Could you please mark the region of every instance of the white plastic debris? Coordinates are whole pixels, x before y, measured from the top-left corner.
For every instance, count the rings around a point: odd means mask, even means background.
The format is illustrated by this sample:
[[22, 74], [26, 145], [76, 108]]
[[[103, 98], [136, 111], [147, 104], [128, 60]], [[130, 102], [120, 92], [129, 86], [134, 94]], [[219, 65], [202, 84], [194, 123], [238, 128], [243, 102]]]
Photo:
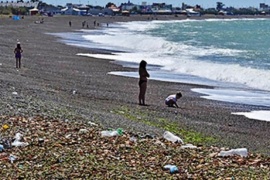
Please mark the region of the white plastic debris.
[[29, 144], [25, 142], [15, 141], [11, 143], [12, 146], [19, 147], [24, 147], [29, 145]]
[[23, 135], [20, 133], [16, 133], [14, 137], [15, 140], [13, 141], [20, 141], [22, 139]]
[[79, 132], [79, 134], [84, 134], [90, 132], [86, 129], [80, 129]]
[[15, 161], [17, 157], [11, 154], [9, 157], [9, 159], [11, 162], [12, 163]]
[[12, 92], [12, 95], [18, 95], [18, 93], [16, 92]]
[[71, 137], [71, 134], [69, 134], [64, 137], [67, 139]]
[[238, 155], [242, 157], [246, 157], [248, 156], [248, 152], [246, 148], [239, 148], [235, 149], [232, 149], [228, 151], [222, 151], [217, 155], [220, 156], [224, 157], [229, 156]]
[[108, 137], [119, 136], [123, 134], [123, 130], [120, 128], [119, 128], [115, 130], [110, 130], [106, 131], [105, 129], [105, 131], [101, 131], [101, 137]]
[[163, 137], [169, 141], [170, 141], [174, 143], [179, 143], [183, 144], [184, 143], [182, 139], [170, 132], [169, 131], [165, 131], [163, 135]]
[[181, 149], [196, 149], [198, 147], [191, 144], [185, 144], [187, 145], [183, 145], [182, 144]]
[[1, 143], [0, 146], [0, 152], [4, 151], [4, 147]]
[[109, 137], [118, 136], [119, 135], [117, 131], [115, 130], [113, 131], [101, 131], [101, 137]]
[[98, 126], [98, 125], [90, 121], [87, 123], [91, 126]]
[[170, 170], [170, 173], [173, 174], [179, 172], [179, 168], [178, 170], [177, 166], [173, 165], [168, 164], [170, 165], [166, 165], [165, 164], [164, 169], [168, 170], [166, 169]]
[[24, 147], [30, 144], [26, 143], [27, 142], [20, 142], [23, 136], [21, 133], [16, 133], [14, 137], [15, 140], [11, 143], [12, 146], [16, 146], [17, 147], [21, 146]]
[[133, 136], [131, 138], [130, 136], [130, 141], [136, 143], [137, 142], [137, 138]]

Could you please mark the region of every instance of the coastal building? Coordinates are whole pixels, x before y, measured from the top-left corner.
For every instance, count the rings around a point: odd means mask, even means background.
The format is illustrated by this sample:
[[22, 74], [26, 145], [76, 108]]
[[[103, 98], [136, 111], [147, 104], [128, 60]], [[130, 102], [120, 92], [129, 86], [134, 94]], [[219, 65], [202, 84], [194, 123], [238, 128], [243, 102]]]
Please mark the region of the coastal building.
[[104, 8], [92, 7], [87, 5], [85, 6], [81, 4], [77, 4], [67, 3], [65, 8], [61, 9], [61, 14], [64, 15], [70, 15], [93, 16], [97, 16], [112, 15], [114, 14], [113, 10], [110, 8]]
[[137, 5], [134, 4], [129, 1], [127, 2], [129, 3], [123, 3], [120, 5], [120, 9], [123, 11], [130, 11], [135, 8], [137, 8]]
[[194, 11], [194, 9], [186, 9], [186, 12], [188, 17], [197, 16], [201, 16], [200, 12]]
[[139, 6], [139, 8], [142, 14], [152, 14], [152, 8], [151, 7], [153, 6], [149, 5], [144, 4], [144, 5]]
[[155, 14], [172, 14], [172, 5], [169, 5], [165, 3], [153, 3], [151, 9], [151, 11]]
[[35, 8], [29, 10], [31, 17], [33, 15], [37, 15], [39, 13], [39, 9]]
[[71, 3], [67, 3], [65, 8], [63, 9], [61, 9], [61, 14], [66, 15], [83, 15], [87, 13], [87, 10], [82, 9], [82, 10], [77, 7], [81, 5], [74, 5]]
[[[87, 14], [97, 16], [113, 15], [118, 12], [119, 9], [103, 8], [103, 9], [92, 7], [94, 8], [91, 8], [89, 9]], [[115, 13], [114, 11], [115, 9]]]
[[107, 13], [110, 14], [111, 12], [111, 15], [117, 15], [121, 13], [121, 9], [117, 7], [114, 5], [111, 6], [107, 8], [109, 12]]
[[51, 15], [56, 14], [61, 14], [61, 8], [58, 7], [45, 5], [46, 6], [40, 6], [38, 7], [40, 11], [41, 14], [46, 15], [47, 13], [48, 17], [51, 13]]

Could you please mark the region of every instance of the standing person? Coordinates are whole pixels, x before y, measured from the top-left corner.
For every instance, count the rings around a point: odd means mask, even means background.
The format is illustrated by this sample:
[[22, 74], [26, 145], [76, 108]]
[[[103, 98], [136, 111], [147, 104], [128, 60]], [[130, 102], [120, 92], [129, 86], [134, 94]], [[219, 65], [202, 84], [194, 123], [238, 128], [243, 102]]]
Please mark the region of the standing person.
[[71, 27], [72, 26], [72, 22], [70, 20], [69, 22], [69, 26]]
[[151, 77], [150, 76], [146, 69], [147, 62], [143, 60], [140, 62], [139, 69], [139, 74], [140, 78], [139, 79], [139, 86], [140, 90], [139, 95], [139, 105], [145, 105], [145, 95], [147, 87], [147, 78]]
[[21, 68], [21, 59], [22, 53], [23, 51], [21, 47], [20, 42], [19, 43], [18, 41], [17, 46], [14, 50], [14, 52], [16, 60], [16, 68]]

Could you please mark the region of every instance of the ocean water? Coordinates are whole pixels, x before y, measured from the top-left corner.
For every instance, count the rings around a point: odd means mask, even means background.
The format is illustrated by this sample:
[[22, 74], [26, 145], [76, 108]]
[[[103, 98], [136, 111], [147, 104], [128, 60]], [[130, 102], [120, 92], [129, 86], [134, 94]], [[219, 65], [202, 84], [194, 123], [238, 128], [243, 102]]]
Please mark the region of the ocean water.
[[[146, 60], [148, 64], [147, 68], [151, 76], [150, 80], [155, 79], [165, 81], [191, 83], [214, 86], [214, 89], [191, 89], [195, 92], [201, 93], [203, 98], [221, 101], [252, 105], [261, 107], [262, 111], [242, 112], [232, 112], [233, 114], [244, 115], [249, 118], [270, 121], [270, 79], [270, 19], [209, 19], [205, 20], [158, 21], [147, 21], [116, 23], [97, 30], [88, 30], [84, 29], [74, 33], [58, 33], [57, 36], [61, 37], [63, 42], [69, 45], [90, 48], [105, 49], [114, 52], [110, 55], [98, 54], [79, 54], [77, 55], [114, 60], [115, 62], [124, 66], [137, 68], [139, 63], [142, 59]], [[137, 71], [132, 72], [109, 72], [110, 74], [123, 76], [138, 77]]]

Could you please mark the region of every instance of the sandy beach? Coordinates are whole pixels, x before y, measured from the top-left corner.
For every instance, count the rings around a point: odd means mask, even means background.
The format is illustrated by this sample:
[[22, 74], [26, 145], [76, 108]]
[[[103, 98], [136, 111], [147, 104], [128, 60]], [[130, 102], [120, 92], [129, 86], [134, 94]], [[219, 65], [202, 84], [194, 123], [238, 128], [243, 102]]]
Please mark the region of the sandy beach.
[[[42, 17], [26, 17], [18, 22], [8, 18], [0, 18], [0, 84], [1, 90], [0, 115], [11, 115], [32, 116], [36, 115], [53, 116], [65, 119], [76, 116], [81, 119], [101, 124], [105, 128], [122, 128], [127, 131], [155, 136], [162, 136], [165, 126], [169, 124], [190, 131], [198, 132], [207, 137], [212, 137], [215, 141], [208, 144], [223, 147], [236, 148], [245, 147], [251, 152], [256, 152], [270, 155], [270, 140], [269, 122], [248, 119], [242, 116], [231, 115], [231, 112], [242, 112], [252, 110], [259, 110], [264, 107], [258, 107], [207, 100], [200, 98], [200, 94], [194, 93], [189, 89], [201, 86], [197, 85], [155, 81], [150, 78], [146, 95], [146, 103], [150, 106], [139, 106], [137, 101], [138, 93], [138, 79], [116, 76], [107, 74], [112, 71], [136, 71], [138, 69], [124, 68], [110, 61], [77, 56], [76, 53], [110, 53], [95, 49], [80, 48], [66, 45], [54, 36], [47, 33], [70, 32], [81, 29], [83, 21], [88, 21], [89, 28], [93, 28], [93, 20], [99, 22], [101, 26], [106, 26], [106, 23], [111, 23], [121, 21], [147, 20], [148, 16], [120, 17], [82, 17], [57, 16], [53, 17], [44, 17], [44, 24], [35, 24]], [[166, 95], [182, 90], [183, 97], [179, 102], [180, 109], [165, 107], [164, 102]], [[15, 67], [15, 60], [13, 52], [18, 38], [21, 43], [23, 50], [22, 68], [18, 70]], [[161, 16], [156, 19], [183, 19], [186, 17]], [[183, 140], [188, 142], [184, 134], [179, 134]], [[18, 95], [14, 97], [13, 93], [17, 91]], [[67, 25], [70, 20], [73, 26]]]

